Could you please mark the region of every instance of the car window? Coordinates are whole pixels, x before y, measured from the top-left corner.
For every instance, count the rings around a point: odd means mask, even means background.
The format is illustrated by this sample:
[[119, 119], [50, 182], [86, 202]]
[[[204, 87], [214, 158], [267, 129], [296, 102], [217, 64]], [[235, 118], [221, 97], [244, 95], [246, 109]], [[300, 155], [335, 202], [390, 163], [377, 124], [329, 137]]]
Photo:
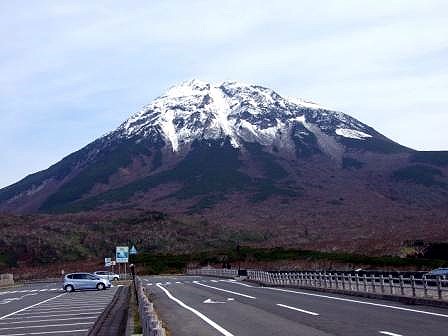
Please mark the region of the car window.
[[73, 279], [73, 275], [71, 274], [66, 276], [68, 279]]
[[72, 277], [72, 279], [85, 279], [85, 275], [83, 274], [73, 274]]
[[95, 280], [98, 278], [96, 276], [92, 275], [88, 274], [90, 275], [86, 275], [86, 278], [90, 280]]

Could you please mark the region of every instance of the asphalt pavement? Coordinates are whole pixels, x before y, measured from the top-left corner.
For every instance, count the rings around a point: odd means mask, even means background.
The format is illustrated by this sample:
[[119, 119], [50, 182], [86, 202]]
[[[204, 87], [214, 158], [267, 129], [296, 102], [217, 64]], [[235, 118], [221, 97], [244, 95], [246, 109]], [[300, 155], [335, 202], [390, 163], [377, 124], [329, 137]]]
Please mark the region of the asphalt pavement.
[[143, 277], [146, 289], [157, 310], [173, 336], [206, 336], [223, 335], [227, 336], [238, 335], [250, 336], [301, 335], [308, 336], [345, 335], [434, 336], [448, 335], [448, 309], [406, 305], [389, 301], [368, 299], [296, 289], [263, 287], [239, 281], [196, 276]]
[[61, 283], [41, 283], [39, 284], [31, 284], [14, 288], [0, 290], [0, 336], [51, 335], [86, 335], [89, 329], [112, 299], [116, 291], [116, 287], [103, 291], [78, 291], [71, 293], [64, 292], [61, 288]]

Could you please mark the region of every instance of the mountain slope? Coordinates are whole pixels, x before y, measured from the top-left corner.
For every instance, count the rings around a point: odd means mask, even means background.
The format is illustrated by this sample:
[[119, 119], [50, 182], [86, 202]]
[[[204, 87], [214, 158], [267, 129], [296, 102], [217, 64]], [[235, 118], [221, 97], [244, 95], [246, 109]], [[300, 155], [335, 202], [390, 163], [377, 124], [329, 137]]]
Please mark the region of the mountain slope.
[[223, 212], [232, 212], [237, 201], [245, 206], [240, 215], [247, 222], [258, 221], [259, 206], [287, 204], [285, 210], [271, 209], [271, 214], [281, 216], [296, 212], [301, 204], [317, 204], [322, 201], [331, 206], [326, 216], [341, 218], [340, 208], [344, 202], [345, 214], [364, 207], [366, 213], [375, 213], [386, 207], [404, 213], [420, 208], [438, 208], [447, 203], [448, 169], [447, 152], [418, 152], [399, 145], [361, 122], [345, 114], [327, 109], [314, 103], [295, 98], [285, 98], [267, 88], [233, 82], [214, 84], [193, 80], [173, 87], [126, 121], [116, 129], [46, 170], [27, 177], [21, 181], [0, 191], [0, 211], [17, 213], [42, 212], [63, 212], [141, 208], [188, 214], [200, 213], [214, 220]]

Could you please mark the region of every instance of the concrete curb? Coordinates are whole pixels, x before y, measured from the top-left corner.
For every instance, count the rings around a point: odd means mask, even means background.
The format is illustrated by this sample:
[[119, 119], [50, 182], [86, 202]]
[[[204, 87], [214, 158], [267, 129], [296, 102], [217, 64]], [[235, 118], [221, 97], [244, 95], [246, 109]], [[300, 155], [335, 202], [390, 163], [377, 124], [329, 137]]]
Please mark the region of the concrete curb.
[[338, 294], [350, 296], [361, 297], [375, 299], [385, 300], [397, 302], [409, 305], [420, 305], [436, 307], [441, 308], [448, 308], [448, 301], [443, 301], [434, 299], [426, 298], [409, 297], [396, 295], [383, 294], [367, 292], [360, 292], [344, 290], [325, 288], [302, 286], [290, 286], [268, 285], [263, 284], [257, 281], [251, 280], [245, 280], [248, 282], [257, 284], [262, 287], [268, 287], [290, 289], [296, 289], [308, 290], [318, 292]]
[[125, 335], [127, 323], [129, 304], [129, 287], [123, 286], [118, 288], [112, 300], [106, 308], [97, 319], [92, 327], [89, 329], [88, 336], [118, 336]]

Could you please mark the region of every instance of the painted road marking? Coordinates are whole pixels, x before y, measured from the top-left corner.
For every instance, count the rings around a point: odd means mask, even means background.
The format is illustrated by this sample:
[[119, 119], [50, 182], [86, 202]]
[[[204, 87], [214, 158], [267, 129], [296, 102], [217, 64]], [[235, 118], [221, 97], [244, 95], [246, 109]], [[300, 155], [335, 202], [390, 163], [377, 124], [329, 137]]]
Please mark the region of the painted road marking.
[[203, 284], [200, 283], [196, 281], [193, 281], [193, 283], [204, 287], [211, 288], [216, 290], [225, 292], [240, 296], [252, 299], [256, 299], [255, 297], [248, 295], [232, 291], [231, 291], [216, 287]]
[[[51, 309], [53, 310], [49, 310], [41, 311], [40, 310], [34, 311], [29, 311], [18, 314], [17, 315], [17, 316], [32, 315], [50, 314], [54, 312], [55, 311], [59, 311], [62, 309]], [[69, 309], [64, 309], [65, 312], [88, 312], [92, 314], [99, 312], [102, 312], [102, 309], [98, 308], [86, 309], [79, 309], [67, 308]]]
[[379, 331], [380, 334], [391, 336], [402, 336], [402, 335], [386, 331]]
[[0, 328], [0, 331], [5, 330], [19, 329], [36, 328], [58, 327], [74, 326], [79, 325], [89, 325], [94, 323], [92, 322], [79, 322], [77, 323], [59, 324], [42, 325], [30, 326], [9, 327], [5, 328]]
[[183, 302], [180, 300], [176, 298], [165, 288], [159, 283], [157, 285], [170, 299], [178, 304], [182, 307], [190, 311], [211, 326], [217, 330], [222, 334], [226, 336], [234, 336], [234, 335], [216, 323], [200, 312], [193, 308], [187, 305]]
[[369, 302], [357, 300], [342, 298], [324, 295], [309, 293], [302, 292], [284, 289], [268, 287], [260, 287], [260, 288], [273, 290], [304, 295], [309, 296], [325, 298], [335, 300], [349, 302], [362, 304], [374, 306], [378, 307], [387, 308], [405, 311], [423, 314], [441, 317], [448, 318], [448, 315], [420, 310], [413, 309], [395, 306], [388, 305]]
[[254, 286], [243, 283], [238, 282], [234, 281], [224, 280], [220, 280], [220, 281], [229, 283], [234, 284], [240, 285], [245, 287], [254, 288]]
[[87, 329], [80, 329], [78, 330], [60, 331], [51, 331], [43, 332], [45, 331], [27, 333], [13, 334], [9, 334], [4, 336], [20, 336], [35, 335], [52, 334], [71, 333], [87, 332], [89, 330]]
[[289, 309], [293, 310], [307, 314], [315, 316], [319, 316], [319, 314], [314, 312], [308, 311], [294, 307], [281, 304], [277, 304], [277, 306], [278, 306]]
[[88, 313], [82, 313], [64, 314], [49, 315], [41, 316], [28, 316], [18, 315], [21, 317], [7, 318], [4, 320], [20, 320], [24, 319], [43, 318], [55, 317], [72, 316], [87, 315], [91, 315], [95, 314], [90, 312]]
[[47, 302], [51, 301], [64, 295], [66, 294], [64, 293], [63, 293], [56, 296], [42, 301], [27, 307], [21, 309], [12, 313], [0, 317], [0, 320], [2, 320], [6, 318], [17, 314], [32, 308], [40, 305]]
[[18, 324], [29, 323], [42, 322], [61, 321], [75, 320], [86, 319], [95, 319], [98, 317], [96, 316], [89, 316], [91, 317], [86, 317], [68, 318], [60, 318], [54, 319], [38, 320], [22, 321], [18, 321], [14, 322], [10, 321], [4, 323], [0, 323], [0, 325]]

